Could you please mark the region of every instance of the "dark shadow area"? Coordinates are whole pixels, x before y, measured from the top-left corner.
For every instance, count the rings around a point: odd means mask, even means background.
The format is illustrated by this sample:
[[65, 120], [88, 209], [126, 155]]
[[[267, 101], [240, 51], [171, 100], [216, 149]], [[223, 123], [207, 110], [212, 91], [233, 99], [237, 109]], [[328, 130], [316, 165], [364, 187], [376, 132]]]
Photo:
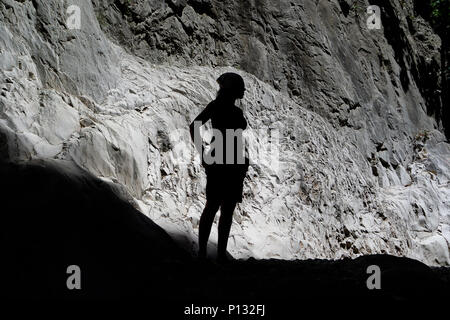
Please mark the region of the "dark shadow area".
[[403, 89], [406, 93], [409, 89], [410, 80], [407, 72], [408, 68], [404, 60], [409, 61], [411, 60], [410, 53], [411, 49], [406, 36], [400, 25], [400, 20], [389, 1], [383, 0], [373, 0], [371, 4], [379, 6], [382, 11], [382, 20], [384, 31], [384, 35], [388, 42], [394, 50], [394, 57], [400, 68], [400, 78]]
[[[419, 70], [424, 77], [423, 84], [430, 80], [428, 78], [432, 75], [436, 76], [440, 70], [441, 82], [440, 94], [435, 94], [433, 99], [441, 99], [440, 104], [435, 101], [430, 101], [436, 105], [441, 107], [440, 112], [437, 112], [437, 121], [442, 120], [442, 124], [448, 141], [450, 137], [450, 107], [449, 109], [450, 101], [449, 87], [450, 69], [449, 59], [450, 49], [449, 40], [450, 20], [448, 17], [448, 13], [450, 9], [450, 1], [435, 2], [436, 4], [435, 10], [438, 10], [433, 15], [433, 9], [431, 5], [431, 1], [414, 0], [414, 8], [415, 12], [426, 20], [432, 27], [434, 31], [438, 34], [442, 41], [441, 46], [440, 55], [441, 61], [439, 70], [433, 66], [432, 70]], [[428, 89], [433, 88], [430, 86], [435, 85], [435, 81], [428, 82]]]
[[[17, 298], [117, 298], [138, 292], [146, 291], [151, 287], [151, 294], [164, 295], [167, 288], [171, 286], [170, 270], [190, 258], [185, 252], [178, 248], [166, 232], [115, 194], [109, 185], [66, 162], [51, 162], [37, 161], [27, 165], [9, 164], [2, 164], [0, 168], [1, 212], [1, 248], [2, 256], [1, 273], [4, 279], [0, 288], [2, 296]], [[68, 290], [66, 284], [67, 275], [66, 270], [69, 265], [77, 265], [81, 268], [82, 278], [82, 290]], [[167, 270], [167, 276], [149, 277], [145, 281], [145, 275], [158, 274], [161, 269]]]
[[[427, 114], [434, 117], [438, 123], [442, 123], [443, 129], [448, 139], [449, 135], [449, 112], [445, 105], [448, 105], [448, 64], [447, 60], [448, 50], [448, 45], [447, 36], [448, 27], [436, 27], [433, 22], [431, 16], [431, 9], [429, 1], [414, 1], [415, 12], [422, 16], [426, 20], [430, 23], [434, 30], [442, 38], [441, 55], [441, 62], [437, 61], [434, 57], [428, 61], [423, 57], [419, 57], [416, 61], [413, 57], [414, 52], [401, 25], [400, 19], [394, 8], [390, 2], [386, 0], [374, 0], [370, 2], [380, 7], [382, 11], [382, 19], [384, 30], [384, 36], [394, 51], [394, 56], [400, 68], [400, 78], [403, 90], [408, 93], [411, 79], [413, 79], [425, 101]], [[416, 17], [406, 16], [409, 32], [417, 38], [417, 30], [415, 30], [413, 21]], [[407, 74], [409, 69], [410, 75]]]
[[[185, 305], [199, 303], [264, 303], [275, 306], [267, 313], [295, 311], [299, 302], [303, 305], [316, 302], [349, 305], [365, 302], [376, 303], [431, 300], [435, 302], [449, 297], [449, 270], [444, 268], [433, 269], [415, 260], [384, 255], [365, 256], [356, 259], [288, 261], [278, 260], [234, 260], [222, 265], [208, 260], [201, 263], [174, 243], [166, 232], [116, 195], [109, 185], [64, 162], [51, 162], [38, 161], [26, 164], [0, 164], [1, 206], [1, 250], [2, 254], [0, 294], [1, 298], [62, 299], [115, 299], [144, 300], [150, 305], [158, 307], [157, 301], [173, 305], [171, 312], [181, 314]], [[381, 290], [367, 290], [366, 281], [369, 276], [366, 272], [368, 265], [378, 265], [381, 270]], [[68, 276], [66, 272], [68, 265], [78, 265], [81, 270], [81, 290], [69, 290], [66, 285]]]
[[349, 14], [350, 12], [350, 8], [351, 9], [349, 4], [344, 0], [338, 0], [338, 2], [342, 12], [346, 18]]

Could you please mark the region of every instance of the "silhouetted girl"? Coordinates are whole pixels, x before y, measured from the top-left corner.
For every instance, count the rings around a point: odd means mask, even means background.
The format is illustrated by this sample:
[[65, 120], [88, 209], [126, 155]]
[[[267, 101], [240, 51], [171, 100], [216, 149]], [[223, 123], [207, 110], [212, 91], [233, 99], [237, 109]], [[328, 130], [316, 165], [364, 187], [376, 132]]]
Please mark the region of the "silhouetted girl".
[[[221, 212], [218, 229], [218, 261], [226, 261], [226, 249], [232, 221], [233, 212], [237, 203], [242, 201], [243, 182], [249, 165], [249, 160], [244, 154], [244, 145], [241, 132], [248, 126], [242, 110], [234, 105], [236, 99], [243, 98], [245, 90], [244, 81], [240, 75], [229, 72], [221, 75], [217, 80], [220, 87], [216, 99], [209, 103], [206, 107], [194, 120], [190, 126], [191, 136], [202, 157], [202, 163], [207, 174], [206, 197], [206, 204], [200, 220], [199, 231], [199, 258], [205, 258], [208, 240], [215, 215], [220, 207]], [[210, 151], [205, 155], [203, 151], [199, 127], [209, 120], [211, 121], [214, 133]]]

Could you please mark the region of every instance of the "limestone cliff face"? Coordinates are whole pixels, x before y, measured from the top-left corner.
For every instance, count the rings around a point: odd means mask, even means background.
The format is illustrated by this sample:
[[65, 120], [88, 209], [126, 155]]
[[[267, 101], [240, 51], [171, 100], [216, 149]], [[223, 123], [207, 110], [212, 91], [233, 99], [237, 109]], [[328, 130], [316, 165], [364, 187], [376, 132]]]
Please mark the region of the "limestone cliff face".
[[[190, 248], [195, 249], [199, 218], [204, 202], [205, 177], [187, 131], [189, 123], [215, 95], [217, 88], [215, 80], [221, 73], [232, 70], [241, 74], [246, 81], [247, 93], [241, 104], [250, 125], [248, 139], [254, 155], [262, 155], [249, 171], [244, 189], [244, 200], [235, 214], [229, 248], [234, 257], [334, 258], [380, 252], [415, 258], [432, 265], [449, 265], [450, 224], [449, 175], [450, 148], [443, 133], [440, 64], [440, 39], [421, 17], [415, 16], [413, 1], [375, 1], [382, 10], [382, 30], [369, 30], [366, 25], [368, 1], [209, 1], [205, 0], [27, 1], [2, 0], [0, 4], [1, 82], [0, 105], [0, 149], [2, 158], [17, 161], [39, 158], [67, 160], [112, 183], [145, 214]], [[265, 157], [268, 132], [280, 132], [276, 145], [278, 161]], [[67, 7], [73, 4], [80, 8], [80, 29], [69, 29]]]

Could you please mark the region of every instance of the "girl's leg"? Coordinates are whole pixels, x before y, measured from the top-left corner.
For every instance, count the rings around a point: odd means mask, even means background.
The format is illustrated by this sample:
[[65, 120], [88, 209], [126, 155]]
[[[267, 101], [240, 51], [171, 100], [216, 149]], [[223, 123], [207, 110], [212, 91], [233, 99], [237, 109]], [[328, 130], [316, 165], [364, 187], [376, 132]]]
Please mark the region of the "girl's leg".
[[221, 213], [219, 221], [218, 232], [218, 260], [226, 260], [226, 252], [227, 244], [232, 222], [233, 213], [237, 203], [237, 202], [233, 200], [231, 201], [226, 201], [222, 204], [221, 209]]
[[204, 209], [200, 219], [199, 228], [199, 252], [198, 254], [199, 258], [206, 258], [207, 244], [208, 240], [215, 215], [218, 210], [220, 206], [220, 202], [216, 201], [207, 201]]

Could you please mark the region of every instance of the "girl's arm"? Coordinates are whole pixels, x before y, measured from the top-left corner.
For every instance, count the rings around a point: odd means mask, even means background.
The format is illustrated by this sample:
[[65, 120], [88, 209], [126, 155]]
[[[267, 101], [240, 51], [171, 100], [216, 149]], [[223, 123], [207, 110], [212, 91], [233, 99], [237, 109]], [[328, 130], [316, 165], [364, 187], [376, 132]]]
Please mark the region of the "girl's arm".
[[214, 104], [211, 101], [205, 108], [193, 121], [190, 125], [190, 135], [192, 140], [200, 155], [203, 155], [203, 147], [202, 140], [200, 134], [200, 127], [203, 125], [211, 118]]

